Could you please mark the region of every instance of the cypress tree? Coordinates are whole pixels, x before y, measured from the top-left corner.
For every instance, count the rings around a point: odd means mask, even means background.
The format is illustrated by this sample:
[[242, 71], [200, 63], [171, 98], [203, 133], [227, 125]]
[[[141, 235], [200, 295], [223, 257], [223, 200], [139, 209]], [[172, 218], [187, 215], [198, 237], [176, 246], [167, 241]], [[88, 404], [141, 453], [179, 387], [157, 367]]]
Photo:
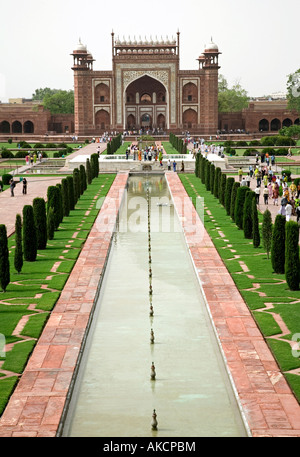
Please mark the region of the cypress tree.
[[82, 195], [84, 192], [86, 188], [86, 178], [85, 169], [84, 165], [81, 164], [79, 168], [80, 178], [80, 194]]
[[230, 215], [233, 221], [235, 221], [235, 204], [237, 193], [238, 188], [240, 187], [240, 183], [238, 182], [234, 182], [232, 189], [230, 201]]
[[66, 178], [68, 185], [69, 204], [69, 206], [70, 212], [72, 209], [73, 211], [75, 207], [74, 192], [74, 187], [73, 176], [67, 176]]
[[205, 179], [206, 167], [207, 159], [203, 157], [202, 164], [200, 172], [201, 174], [200, 173], [200, 178], [203, 184], [205, 184]]
[[74, 191], [74, 201], [75, 205], [77, 204], [78, 200], [80, 197], [80, 188], [79, 175], [79, 171], [76, 167], [73, 171], [73, 175]]
[[4, 224], [0, 224], [0, 283], [1, 289], [5, 292], [7, 287], [10, 282], [10, 274], [9, 255], [6, 226]]
[[262, 235], [263, 246], [267, 253], [267, 257], [269, 260], [269, 254], [271, 249], [272, 237], [272, 217], [270, 212], [267, 208], [263, 214]]
[[50, 207], [47, 214], [47, 229], [48, 239], [53, 241], [55, 229], [55, 216], [53, 207]]
[[285, 228], [286, 220], [285, 216], [278, 214], [275, 219], [273, 229], [271, 248], [271, 261], [274, 272], [278, 274], [284, 274], [285, 262]]
[[213, 195], [214, 184], [215, 172], [215, 166], [211, 161], [210, 176], [210, 190]]
[[99, 160], [98, 155], [99, 154], [95, 153], [91, 155], [91, 162], [93, 171], [92, 174], [93, 178], [96, 177], [98, 177], [99, 171]]
[[42, 250], [46, 248], [47, 242], [47, 223], [46, 208], [46, 204], [44, 199], [39, 197], [35, 197], [33, 201], [33, 211], [36, 230], [37, 240], [37, 249]]
[[214, 188], [213, 193], [216, 198], [219, 198], [219, 190], [220, 184], [221, 172], [221, 168], [219, 167], [217, 167], [215, 171]]
[[252, 201], [252, 214], [253, 230], [253, 244], [254, 248], [255, 248], [259, 247], [260, 243], [260, 239], [259, 224], [257, 207], [255, 197]]
[[22, 238], [22, 226], [21, 215], [17, 213], [16, 217], [15, 226], [15, 241], [14, 262], [14, 266], [17, 272], [20, 273], [22, 269], [23, 263], [23, 259]]
[[241, 230], [243, 227], [243, 212], [245, 199], [246, 193], [250, 189], [246, 186], [241, 186], [243, 187], [238, 187], [236, 197], [235, 203], [234, 218], [236, 224]]
[[57, 187], [59, 191], [58, 196], [58, 207], [59, 221], [59, 225], [62, 222], [63, 218], [63, 204], [62, 191], [62, 187], [61, 183], [59, 183], [55, 185]]
[[35, 222], [34, 218], [33, 207], [30, 205], [25, 205], [23, 208], [23, 244], [24, 260], [29, 261], [35, 261], [37, 254], [37, 238]]
[[69, 189], [68, 183], [66, 178], [63, 178], [61, 183], [62, 187], [61, 191], [62, 195], [63, 214], [64, 218], [65, 217], [69, 216], [70, 208]]
[[205, 171], [205, 184], [206, 190], [210, 191], [210, 161], [206, 160]]
[[50, 207], [52, 207], [54, 212], [55, 220], [55, 229], [56, 231], [61, 221], [61, 208], [60, 191], [58, 187], [56, 186], [49, 186], [47, 190], [47, 214], [48, 212]]
[[233, 177], [228, 177], [226, 181], [225, 196], [225, 208], [228, 216], [229, 214], [230, 216], [230, 211], [231, 195], [233, 186], [235, 181]]
[[225, 173], [221, 173], [220, 180], [219, 196], [219, 200], [222, 205], [225, 206], [225, 198], [226, 182], [227, 178]]
[[290, 290], [299, 290], [300, 273], [299, 250], [299, 227], [297, 222], [293, 221], [288, 221], [286, 224], [285, 254], [285, 276], [287, 284]]
[[[92, 181], [91, 166], [89, 158], [87, 158], [86, 161], [86, 167], [87, 179], [87, 183], [90, 184], [91, 184]], [[196, 169], [195, 167], [195, 173], [197, 177], [196, 171]]]
[[244, 237], [247, 239], [252, 239], [253, 235], [253, 230], [252, 209], [252, 201], [254, 197], [255, 199], [255, 193], [247, 187], [248, 191], [246, 193], [243, 212], [243, 223]]

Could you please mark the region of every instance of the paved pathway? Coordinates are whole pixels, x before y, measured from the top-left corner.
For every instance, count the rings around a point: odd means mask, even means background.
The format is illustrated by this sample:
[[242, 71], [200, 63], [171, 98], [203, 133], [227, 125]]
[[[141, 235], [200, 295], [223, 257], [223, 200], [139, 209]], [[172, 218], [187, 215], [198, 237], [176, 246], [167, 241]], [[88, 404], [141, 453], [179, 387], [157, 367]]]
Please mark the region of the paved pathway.
[[[0, 224], [6, 224], [8, 237], [15, 231], [15, 224], [16, 214], [22, 214], [23, 206], [26, 205], [31, 205], [35, 197], [41, 197], [46, 199], [47, 195], [47, 190], [50, 185], [55, 185], [61, 181], [62, 177], [54, 176], [56, 177], [36, 177], [33, 175], [25, 175], [28, 183], [26, 196], [22, 194], [22, 190], [23, 186], [21, 182], [18, 182], [14, 190], [14, 197], [11, 197], [10, 189], [6, 189], [4, 192], [0, 193]], [[14, 178], [16, 182], [18, 178]]]

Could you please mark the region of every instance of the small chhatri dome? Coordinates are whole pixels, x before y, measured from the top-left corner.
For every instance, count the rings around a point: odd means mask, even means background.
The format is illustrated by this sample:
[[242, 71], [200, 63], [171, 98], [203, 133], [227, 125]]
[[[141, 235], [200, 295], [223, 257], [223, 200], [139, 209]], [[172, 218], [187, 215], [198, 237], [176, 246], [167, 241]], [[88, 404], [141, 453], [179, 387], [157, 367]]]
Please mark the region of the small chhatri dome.
[[77, 51], [81, 51], [85, 52], [87, 51], [86, 46], [85, 46], [81, 43], [81, 39], [79, 37], [79, 42], [75, 50]]
[[219, 51], [218, 47], [213, 41], [212, 36], [211, 38], [211, 42], [206, 46], [205, 47], [205, 51], [207, 52], [214, 51], [212, 52], [217, 52]]

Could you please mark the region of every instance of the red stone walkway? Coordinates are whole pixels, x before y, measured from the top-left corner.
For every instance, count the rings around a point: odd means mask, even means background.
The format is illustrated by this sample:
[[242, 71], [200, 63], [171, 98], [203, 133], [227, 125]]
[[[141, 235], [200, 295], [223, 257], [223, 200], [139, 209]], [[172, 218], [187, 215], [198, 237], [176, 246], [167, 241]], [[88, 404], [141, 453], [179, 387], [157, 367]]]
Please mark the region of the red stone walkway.
[[128, 177], [128, 172], [118, 174], [108, 194], [94, 225], [68, 280], [36, 346], [30, 358], [26, 368], [0, 420], [0, 437], [52, 437], [56, 435], [65, 404], [68, 391], [84, 339], [86, 329], [91, 318], [99, 284], [108, 254], [119, 207], [120, 198], [123, 194]]
[[[187, 244], [206, 299], [208, 309], [212, 319], [220, 345], [226, 360], [229, 373], [231, 377], [246, 420], [253, 436], [258, 437], [300, 436], [300, 407], [278, 367], [246, 304], [240, 294], [207, 233], [204, 229], [199, 233], [195, 233], [192, 221], [196, 221], [203, 227], [202, 223], [187, 195], [177, 174], [170, 172], [166, 172], [166, 176], [174, 201], [177, 212], [182, 223]], [[192, 214], [192, 219], [185, 215]], [[181, 204], [185, 195], [184, 205]]]
[[37, 197], [47, 198], [47, 190], [49, 186], [59, 184], [63, 177], [55, 176], [57, 177], [38, 177], [25, 175], [28, 183], [26, 196], [22, 194], [22, 184], [17, 177], [13, 179], [18, 182], [14, 190], [14, 197], [11, 197], [10, 189], [6, 189], [5, 191], [0, 193], [0, 224], [6, 224], [8, 237], [15, 231], [15, 224], [16, 214], [22, 214], [23, 206], [26, 205], [32, 205], [33, 199]]

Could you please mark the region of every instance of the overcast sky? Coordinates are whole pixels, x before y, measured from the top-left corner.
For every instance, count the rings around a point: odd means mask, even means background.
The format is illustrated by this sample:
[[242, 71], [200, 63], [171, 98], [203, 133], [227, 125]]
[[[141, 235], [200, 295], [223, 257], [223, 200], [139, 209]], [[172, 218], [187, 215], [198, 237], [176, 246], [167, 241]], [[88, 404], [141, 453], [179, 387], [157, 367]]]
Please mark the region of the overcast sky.
[[299, 37], [298, 27], [300, 8], [300, 0], [290, 0], [286, 2], [279, 0], [192, 0], [152, 0], [148, 2], [133, 0], [129, 1], [77, 0], [16, 0], [1, 2], [0, 50], [0, 100], [4, 102], [11, 98], [21, 97], [30, 98], [36, 89], [46, 87], [68, 90], [73, 89], [72, 54], [80, 38], [94, 57], [94, 70], [112, 70], [111, 31], [115, 31], [115, 37], [148, 38], [175, 38], [178, 28], [180, 32], [180, 70], [193, 70], [198, 68], [197, 58], [202, 52], [212, 37], [222, 53], [219, 59], [221, 67], [220, 72], [227, 80], [230, 87], [238, 80], [249, 96], [263, 96], [286, 89], [287, 76], [300, 68]]

